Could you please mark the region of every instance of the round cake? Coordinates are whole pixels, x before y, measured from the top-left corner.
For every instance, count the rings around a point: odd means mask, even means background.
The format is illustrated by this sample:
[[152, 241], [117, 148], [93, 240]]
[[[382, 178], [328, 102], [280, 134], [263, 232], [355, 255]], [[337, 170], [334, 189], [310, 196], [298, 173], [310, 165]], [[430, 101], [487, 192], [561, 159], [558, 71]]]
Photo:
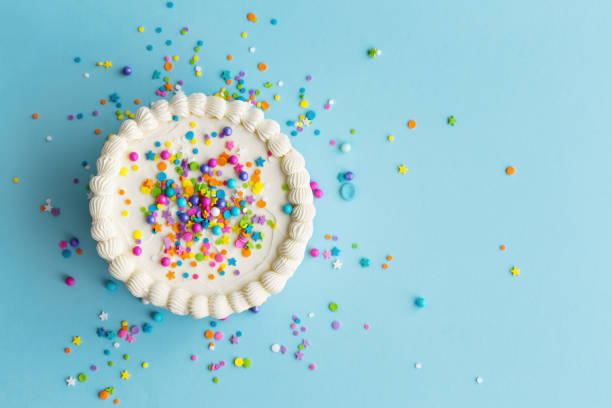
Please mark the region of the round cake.
[[228, 102], [219, 97], [195, 93], [188, 96], [178, 91], [170, 101], [160, 100], [138, 110], [133, 119], [124, 121], [117, 134], [108, 138], [97, 161], [98, 174], [90, 180], [92, 195], [90, 205], [92, 220], [91, 235], [97, 242], [98, 254], [109, 262], [109, 272], [114, 278], [124, 282], [133, 295], [176, 314], [202, 318], [208, 316], [223, 318], [263, 304], [269, 295], [280, 292], [303, 260], [307, 243], [312, 235], [315, 210], [309, 176], [303, 156], [291, 146], [288, 136], [282, 133], [277, 122], [264, 118], [263, 112], [240, 100]]

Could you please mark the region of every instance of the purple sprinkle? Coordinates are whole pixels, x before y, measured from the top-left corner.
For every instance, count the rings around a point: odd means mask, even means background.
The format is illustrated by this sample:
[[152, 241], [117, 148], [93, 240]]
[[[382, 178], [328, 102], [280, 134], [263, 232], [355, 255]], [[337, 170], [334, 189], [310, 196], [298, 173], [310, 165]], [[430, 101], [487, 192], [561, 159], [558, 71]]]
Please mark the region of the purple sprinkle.
[[239, 270], [235, 270], [234, 273], [236, 276], [240, 275], [240, 271]]
[[306, 326], [302, 326], [301, 329], [302, 332], [305, 332], [307, 330]]
[[287, 348], [283, 345], [282, 345], [280, 350], [282, 354], [285, 354], [287, 352]]
[[338, 321], [333, 321], [331, 325], [332, 329], [337, 330], [340, 328], [340, 322]]
[[52, 215], [57, 216], [60, 214], [60, 209], [58, 207], [54, 207], [51, 211]]
[[73, 120], [74, 119], [74, 115], [70, 114], [69, 116], [68, 114], [68, 120]]
[[296, 330], [294, 330], [293, 333], [294, 336], [296, 336], [300, 333]]

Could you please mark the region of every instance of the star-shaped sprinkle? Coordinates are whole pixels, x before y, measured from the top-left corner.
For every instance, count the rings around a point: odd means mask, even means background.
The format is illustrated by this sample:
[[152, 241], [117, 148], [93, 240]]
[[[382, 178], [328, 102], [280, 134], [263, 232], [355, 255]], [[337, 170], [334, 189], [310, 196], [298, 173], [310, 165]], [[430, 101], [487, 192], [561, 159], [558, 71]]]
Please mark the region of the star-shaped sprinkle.
[[125, 380], [129, 379], [130, 375], [128, 371], [127, 370], [123, 370], [122, 372], [121, 370], [121, 379], [125, 379]]
[[263, 167], [263, 166], [265, 162], [265, 161], [261, 156], [259, 157], [255, 160], [256, 165], [259, 167]]
[[252, 236], [253, 241], [257, 241], [262, 239], [262, 235], [261, 232], [257, 231], [259, 232], [254, 232]]
[[132, 343], [134, 340], [134, 336], [132, 334], [128, 334], [126, 337], [126, 340], [128, 343]]
[[228, 264], [231, 266], [236, 266], [236, 259], [234, 258], [229, 258], [228, 260]]
[[51, 204], [51, 200], [52, 199], [48, 198], [45, 200], [45, 204], [43, 206], [43, 211], [47, 212], [51, 212], [53, 208], [53, 207]]
[[299, 351], [295, 353], [295, 356], [296, 360], [302, 360], [302, 359], [304, 355], [304, 353], [300, 351]]
[[226, 144], [226, 149], [230, 151], [234, 149], [235, 143], [232, 141], [227, 141]]
[[334, 269], [338, 270], [341, 269], [343, 264], [342, 263], [339, 259], [337, 259], [332, 263], [333, 269]]
[[230, 339], [230, 343], [233, 344], [238, 344], [239, 340], [237, 336], [233, 335], [232, 335]]
[[161, 72], [157, 70], [154, 70], [152, 77], [152, 79], [160, 79], [161, 75]]
[[332, 255], [331, 252], [332, 251], [326, 250], [323, 253], [323, 257], [326, 259], [330, 259]]
[[447, 124], [451, 126], [454, 126], [456, 124], [456, 120], [454, 116], [452, 115], [447, 118]]
[[170, 280], [176, 279], [175, 278], [175, 273], [174, 271], [170, 271], [165, 275], [169, 281]]
[[247, 196], [246, 199], [247, 203], [252, 204], [255, 202], [255, 198], [251, 195]]
[[98, 316], [99, 319], [103, 321], [108, 320], [108, 313], [107, 313], [103, 311], [102, 310]]
[[72, 343], [78, 346], [82, 343], [82, 341], [80, 337], [81, 336], [73, 336]]
[[334, 246], [331, 250], [332, 257], [333, 256], [338, 256], [340, 254], [341, 250]]
[[155, 153], [150, 150], [145, 154], [147, 160], [154, 160], [155, 154]]
[[128, 169], [126, 167], [122, 167], [120, 170], [120, 174], [123, 176], [126, 176], [128, 172]]
[[76, 379], [73, 377], [71, 376], [65, 379], [67, 386], [72, 386], [73, 388], [76, 384]]
[[361, 258], [360, 261], [359, 260], [361, 266], [365, 268], [370, 266], [370, 259], [366, 258]]
[[519, 276], [520, 272], [520, 269], [515, 266], [514, 265], [510, 271], [511, 272], [513, 276]]
[[398, 166], [398, 172], [401, 174], [405, 174], [407, 171], [407, 167], [405, 167], [405, 165], [401, 164], [403, 165]]
[[311, 346], [310, 345], [310, 344], [308, 340], [307, 339], [303, 339], [302, 345], [305, 347]]
[[112, 67], [112, 62], [110, 61], [106, 61], [101, 65], [103, 65], [105, 69], [107, 69], [111, 67]]

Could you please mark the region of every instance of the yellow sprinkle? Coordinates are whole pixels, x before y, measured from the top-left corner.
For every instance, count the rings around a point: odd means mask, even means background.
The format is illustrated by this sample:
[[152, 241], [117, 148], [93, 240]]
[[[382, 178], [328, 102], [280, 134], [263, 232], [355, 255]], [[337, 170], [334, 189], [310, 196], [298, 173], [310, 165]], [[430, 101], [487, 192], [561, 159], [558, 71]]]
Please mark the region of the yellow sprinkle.
[[275, 96], [274, 94], [274, 99], [278, 101], [279, 99], [280, 101], [280, 95], [276, 94]]
[[299, 105], [302, 108], [307, 108], [309, 106], [309, 102], [305, 99], [301, 101]]
[[146, 362], [144, 362], [140, 365], [144, 368], [147, 368], [148, 367], [148, 363]]
[[395, 139], [393, 135], [389, 135], [388, 137], [388, 141], [392, 142]]
[[142, 33], [143, 31], [144, 33], [144, 27], [140, 26], [138, 27], [138, 31]]
[[167, 141], [165, 144], [166, 147], [169, 147], [173, 144], [169, 141]]
[[175, 55], [174, 57], [173, 55], [173, 60], [176, 61], [180, 60], [179, 59], [179, 57]]
[[191, 144], [195, 145], [197, 143], [196, 139], [191, 139], [190, 142]]
[[128, 212], [129, 211], [125, 210], [120, 213], [124, 216], [128, 216]]
[[151, 190], [148, 187], [142, 186], [140, 190], [142, 194], [148, 195], [148, 193], [149, 195]]
[[129, 170], [126, 168], [124, 167], [120, 169], [120, 173], [122, 176], [126, 176]]
[[305, 115], [300, 115], [299, 117], [300, 121], [306, 120], [304, 119], [306, 118]]
[[190, 122], [189, 126], [192, 128], [195, 128], [197, 124], [194, 122]]
[[139, 230], [135, 230], [133, 233], [134, 240], [135, 239], [141, 239], [143, 235], [141, 231]]
[[138, 165], [133, 165], [132, 168], [133, 171], [138, 171], [139, 168]]
[[198, 71], [198, 72], [195, 73], [196, 76], [199, 77], [203, 74], [202, 73]]
[[14, 177], [13, 179], [13, 183], [18, 183], [19, 182], [19, 178], [18, 177]]
[[261, 102], [257, 102], [256, 106], [259, 107], [261, 107]]
[[254, 194], [258, 194], [263, 190], [264, 186], [264, 184], [260, 182], [257, 182], [253, 185], [252, 190]]
[[210, 146], [212, 142], [211, 141], [211, 140], [206, 140], [205, 143], [205, 145], [209, 146], [209, 144]]
[[242, 358], [238, 357], [234, 360], [234, 362], [235, 366], [240, 367], [242, 366], [244, 362]]
[[198, 61], [199, 60], [199, 56], [196, 55], [192, 57], [193, 61]]
[[246, 32], [242, 32], [241, 35], [242, 38], [247, 38], [247, 33]]

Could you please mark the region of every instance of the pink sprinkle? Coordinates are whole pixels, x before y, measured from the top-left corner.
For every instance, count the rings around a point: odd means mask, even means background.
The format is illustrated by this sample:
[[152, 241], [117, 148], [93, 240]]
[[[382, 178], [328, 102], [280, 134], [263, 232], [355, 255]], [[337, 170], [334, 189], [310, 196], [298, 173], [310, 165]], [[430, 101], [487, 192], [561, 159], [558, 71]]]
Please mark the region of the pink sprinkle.
[[169, 62], [171, 60], [170, 56], [167, 56], [163, 59], [167, 62]]
[[195, 280], [199, 279], [199, 275], [198, 274], [194, 274], [192, 275], [193, 279], [197, 279]]
[[331, 325], [332, 327], [332, 329], [337, 330], [340, 328], [340, 322], [338, 321], [333, 321]]
[[310, 364], [309, 367], [309, 369], [313, 371], [316, 369], [316, 364], [312, 363], [314, 364]]
[[316, 181], [312, 181], [311, 180], [310, 185], [311, 190], [315, 190], [318, 189], [318, 183]]
[[138, 160], [139, 156], [137, 152], [131, 152], [129, 155], [129, 159], [134, 162]]
[[132, 251], [134, 255], [139, 256], [142, 254], [142, 248], [138, 246], [135, 246]]
[[219, 340], [218, 341], [223, 339], [223, 334], [220, 330], [218, 333], [217, 331], [214, 335], [215, 340]]
[[123, 329], [121, 329], [120, 331], [119, 329], [118, 336], [119, 338], [123, 338], [126, 337], [127, 333], [127, 330]]
[[225, 361], [221, 361], [220, 364], [221, 367], [223, 367], [227, 364], [226, 363]]
[[331, 146], [335, 146], [336, 145], [336, 141], [335, 140], [331, 140], [330, 143]]
[[287, 347], [283, 345], [281, 346], [281, 350], [280, 350], [282, 354], [285, 354], [287, 351]]
[[300, 333], [296, 330], [294, 330], [293, 333], [294, 336], [296, 336]]
[[314, 190], [313, 195], [314, 193], [315, 198], [319, 199], [323, 197], [323, 191], [319, 189], [315, 189], [317, 190]]
[[325, 104], [324, 107], [324, 109], [329, 110], [331, 106], [329, 104]]
[[75, 283], [75, 279], [73, 277], [69, 276], [65, 278], [65, 281], [66, 285], [71, 286], [73, 286]]
[[60, 241], [60, 244], [59, 245], [61, 249], [65, 249], [67, 246], [67, 242], [65, 241]]
[[166, 267], [170, 265], [171, 261], [170, 258], [167, 257], [163, 257], [161, 260], [161, 265]]
[[95, 365], [93, 365], [89, 368], [93, 371], [97, 371], [97, 366]]
[[364, 323], [364, 328], [365, 330], [369, 330], [370, 329], [370, 325], [366, 323], [365, 325]]
[[303, 332], [305, 332], [307, 330], [306, 326], [303, 326], [299, 329]]
[[297, 328], [297, 324], [296, 323], [292, 323], [290, 327], [292, 328], [290, 329], [295, 329]]
[[79, 183], [79, 179], [78, 178], [74, 178], [73, 181], [74, 184], [78, 184]]
[[311, 81], [312, 80], [312, 76], [311, 75], [307, 75], [306, 79], [307, 81]]
[[191, 355], [191, 360], [193, 361], [197, 361], [198, 358], [197, 355]]
[[310, 255], [315, 258], [319, 256], [320, 255], [320, 251], [316, 248], [313, 248], [312, 250], [311, 248]]

